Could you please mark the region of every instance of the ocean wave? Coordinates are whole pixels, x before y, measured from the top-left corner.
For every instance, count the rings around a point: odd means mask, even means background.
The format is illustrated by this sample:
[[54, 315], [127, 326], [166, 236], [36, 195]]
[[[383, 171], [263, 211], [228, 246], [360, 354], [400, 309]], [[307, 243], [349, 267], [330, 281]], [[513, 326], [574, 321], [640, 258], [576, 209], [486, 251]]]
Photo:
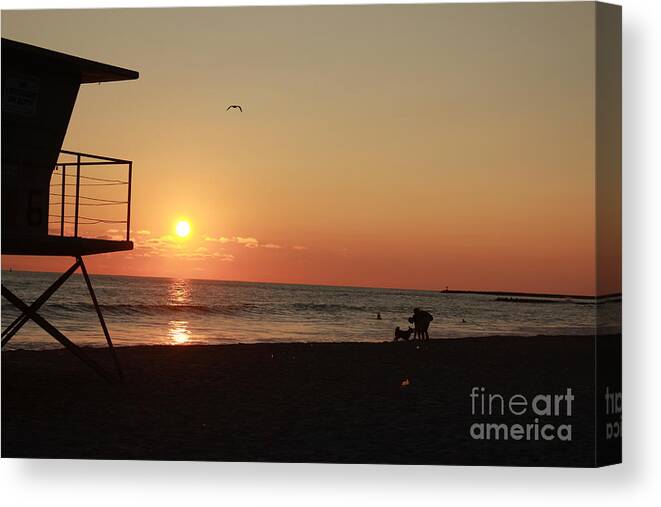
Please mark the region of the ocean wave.
[[[180, 313], [207, 315], [205, 314], [224, 315], [237, 315], [246, 313], [255, 312], [258, 305], [248, 304], [210, 305], [192, 304], [125, 304], [100, 304], [101, 309], [104, 314], [125, 316], [136, 315], [149, 315], [182, 314]], [[93, 303], [79, 302], [65, 304], [52, 304], [48, 305], [48, 310], [58, 313], [69, 313], [83, 311], [94, 311]]]
[[[347, 304], [315, 303], [259, 304], [247, 303], [223, 304], [163, 304], [129, 303], [100, 304], [101, 309], [104, 314], [119, 316], [152, 316], [179, 314], [235, 316], [264, 315], [280, 316], [308, 314], [341, 315], [350, 312], [363, 312], [370, 311], [369, 307]], [[47, 305], [47, 312], [70, 316], [76, 312], [95, 311], [92, 302], [71, 302], [69, 303], [52, 303]]]
[[344, 313], [348, 311], [366, 311], [369, 309], [364, 306], [345, 304], [317, 303], [295, 303], [291, 305], [295, 311], [312, 312], [318, 312], [336, 314]]

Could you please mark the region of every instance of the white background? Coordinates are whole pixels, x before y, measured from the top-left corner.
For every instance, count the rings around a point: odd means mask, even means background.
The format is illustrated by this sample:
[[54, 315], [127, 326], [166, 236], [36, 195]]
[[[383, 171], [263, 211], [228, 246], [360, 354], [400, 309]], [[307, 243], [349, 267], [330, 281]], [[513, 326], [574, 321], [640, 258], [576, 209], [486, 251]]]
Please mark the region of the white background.
[[[661, 307], [659, 293], [660, 228], [661, 188], [659, 184], [661, 129], [659, 125], [661, 78], [661, 3], [657, 0], [623, 0], [624, 90], [624, 164], [623, 168], [624, 220], [624, 464], [602, 469], [538, 469], [528, 468], [331, 465], [81, 461], [63, 460], [0, 460], [0, 498], [4, 505], [53, 505], [120, 506], [140, 503], [164, 506], [184, 506], [205, 504], [304, 505], [372, 504], [405, 507], [443, 502], [448, 505], [528, 506], [533, 505], [650, 505], [661, 500], [661, 409], [661, 350], [657, 322]], [[0, 1], [1, 8], [156, 6], [245, 4], [249, 1], [97, 1]], [[254, 4], [279, 4], [275, 1], [258, 0]], [[352, 1], [312, 3], [359, 3]], [[306, 4], [303, 0], [289, 4]]]

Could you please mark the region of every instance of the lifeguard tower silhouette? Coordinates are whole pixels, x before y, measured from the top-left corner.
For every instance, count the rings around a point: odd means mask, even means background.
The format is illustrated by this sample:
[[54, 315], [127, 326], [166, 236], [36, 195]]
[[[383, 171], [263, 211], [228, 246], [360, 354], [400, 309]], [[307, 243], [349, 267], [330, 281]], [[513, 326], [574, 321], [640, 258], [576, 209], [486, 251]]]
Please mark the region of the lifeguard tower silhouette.
[[[75, 258], [75, 263], [33, 302], [28, 305], [2, 284], [2, 295], [22, 312], [2, 333], [3, 348], [29, 319], [34, 322], [103, 377], [111, 381], [112, 376], [37, 311], [79, 267], [82, 272], [120, 379], [123, 375], [105, 322], [83, 260], [85, 255], [131, 250], [130, 224], [132, 161], [62, 150], [62, 145], [80, 85], [84, 84], [138, 79], [138, 72], [93, 61], [2, 38], [2, 253], [14, 255], [69, 256]], [[108, 223], [126, 226], [121, 238], [84, 237], [78, 226]], [[83, 190], [96, 190], [112, 185], [126, 190], [125, 200], [115, 200], [91, 196]], [[88, 206], [102, 206], [99, 210], [126, 206], [126, 214], [118, 220], [91, 217]], [[103, 177], [102, 171], [111, 169], [127, 173], [126, 180]], [[84, 174], [85, 170], [95, 169], [94, 176]]]

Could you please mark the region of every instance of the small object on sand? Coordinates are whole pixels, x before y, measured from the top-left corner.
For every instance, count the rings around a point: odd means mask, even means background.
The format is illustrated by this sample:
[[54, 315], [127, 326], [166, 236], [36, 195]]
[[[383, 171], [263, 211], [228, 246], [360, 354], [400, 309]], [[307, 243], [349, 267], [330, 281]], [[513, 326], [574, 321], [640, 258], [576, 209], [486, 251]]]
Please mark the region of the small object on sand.
[[410, 385], [410, 380], [407, 378], [401, 382], [401, 387], [406, 387]]
[[241, 113], [242, 111], [242, 106], [238, 105], [229, 105], [226, 110], [227, 111], [229, 111], [231, 109], [238, 109]]

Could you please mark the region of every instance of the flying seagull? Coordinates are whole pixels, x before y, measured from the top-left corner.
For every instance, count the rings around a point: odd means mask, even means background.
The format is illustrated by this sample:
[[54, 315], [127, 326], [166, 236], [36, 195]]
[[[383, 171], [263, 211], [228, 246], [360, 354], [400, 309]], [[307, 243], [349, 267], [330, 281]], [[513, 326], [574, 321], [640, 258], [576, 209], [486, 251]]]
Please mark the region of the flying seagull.
[[229, 110], [234, 108], [239, 109], [240, 112], [242, 112], [242, 107], [239, 105], [231, 105], [227, 107], [226, 111], [230, 111]]

